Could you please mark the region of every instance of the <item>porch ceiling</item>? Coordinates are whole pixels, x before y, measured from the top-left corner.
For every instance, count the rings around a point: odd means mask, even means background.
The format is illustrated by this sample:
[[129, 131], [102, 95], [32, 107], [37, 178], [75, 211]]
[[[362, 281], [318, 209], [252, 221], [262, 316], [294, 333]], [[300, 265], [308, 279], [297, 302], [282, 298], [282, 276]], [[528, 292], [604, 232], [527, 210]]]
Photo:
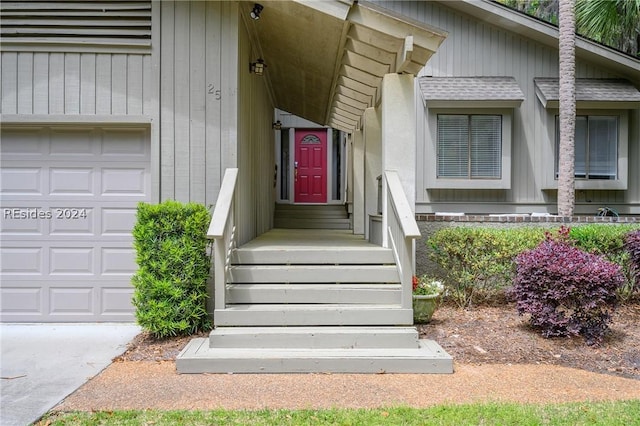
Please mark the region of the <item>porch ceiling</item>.
[[[379, 100], [382, 77], [388, 73], [408, 73], [417, 74], [435, 52], [446, 36], [445, 32], [380, 8], [364, 1], [342, 0], [317, 1], [305, 0], [283, 1], [263, 1], [264, 8], [258, 21], [247, 19], [261, 57], [267, 65], [266, 74], [276, 107], [314, 122], [346, 131], [352, 131], [360, 127], [362, 116], [366, 108], [376, 105]], [[243, 11], [247, 17], [254, 3], [247, 2]]]

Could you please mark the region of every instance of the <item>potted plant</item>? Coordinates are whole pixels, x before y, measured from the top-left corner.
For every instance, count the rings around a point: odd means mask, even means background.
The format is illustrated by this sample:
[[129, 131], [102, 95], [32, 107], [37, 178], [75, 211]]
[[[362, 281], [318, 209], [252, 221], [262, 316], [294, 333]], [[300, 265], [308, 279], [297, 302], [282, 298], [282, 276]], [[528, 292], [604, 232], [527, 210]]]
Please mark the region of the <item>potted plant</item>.
[[413, 314], [415, 323], [426, 323], [430, 321], [436, 309], [444, 289], [442, 282], [430, 277], [425, 276], [419, 277], [413, 276]]

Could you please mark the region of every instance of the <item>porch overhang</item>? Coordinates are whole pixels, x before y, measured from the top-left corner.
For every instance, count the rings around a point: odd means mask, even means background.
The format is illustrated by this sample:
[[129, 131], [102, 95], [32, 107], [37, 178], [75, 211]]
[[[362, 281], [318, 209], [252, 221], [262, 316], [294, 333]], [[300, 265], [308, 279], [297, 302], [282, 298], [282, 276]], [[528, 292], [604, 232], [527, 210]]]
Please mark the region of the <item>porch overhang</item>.
[[445, 32], [378, 7], [365, 1], [341, 0], [314, 1], [308, 0], [280, 1], [262, 1], [264, 8], [258, 21], [248, 18], [254, 2], [245, 2], [243, 12], [259, 54], [268, 66], [265, 73], [276, 107], [311, 121], [348, 132], [360, 129], [362, 116], [367, 108], [377, 105], [380, 99], [380, 88], [383, 75], [390, 73], [406, 73], [417, 74], [436, 51], [446, 36]]

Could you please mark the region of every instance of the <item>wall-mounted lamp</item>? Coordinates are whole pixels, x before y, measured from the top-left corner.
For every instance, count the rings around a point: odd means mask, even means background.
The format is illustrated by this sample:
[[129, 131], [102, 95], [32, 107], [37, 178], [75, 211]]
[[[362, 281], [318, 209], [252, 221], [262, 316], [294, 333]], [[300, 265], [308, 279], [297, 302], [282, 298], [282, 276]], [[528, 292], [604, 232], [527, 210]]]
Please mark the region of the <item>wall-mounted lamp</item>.
[[255, 3], [253, 8], [250, 13], [251, 18], [255, 20], [261, 19], [260, 18], [260, 14], [262, 11], [264, 7], [261, 4]]
[[272, 123], [272, 128], [275, 130], [281, 130], [282, 126], [282, 122], [279, 120], [278, 120], [274, 123]]
[[267, 66], [262, 58], [258, 58], [256, 62], [251, 62], [250, 65], [250, 72], [255, 74], [258, 75], [263, 75], [264, 71], [264, 70]]

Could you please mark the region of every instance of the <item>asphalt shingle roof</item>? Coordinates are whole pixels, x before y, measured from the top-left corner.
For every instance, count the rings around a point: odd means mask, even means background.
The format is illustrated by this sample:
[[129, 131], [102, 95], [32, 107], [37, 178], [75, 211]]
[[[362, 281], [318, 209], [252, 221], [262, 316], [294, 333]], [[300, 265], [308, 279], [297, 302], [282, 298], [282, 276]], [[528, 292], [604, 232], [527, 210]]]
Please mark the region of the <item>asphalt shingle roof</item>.
[[[576, 101], [635, 102], [640, 102], [640, 92], [629, 81], [622, 79], [576, 79]], [[534, 78], [537, 94], [543, 103], [559, 100], [559, 79], [555, 78]]]
[[514, 77], [420, 77], [419, 82], [423, 98], [428, 101], [524, 101], [524, 95]]

